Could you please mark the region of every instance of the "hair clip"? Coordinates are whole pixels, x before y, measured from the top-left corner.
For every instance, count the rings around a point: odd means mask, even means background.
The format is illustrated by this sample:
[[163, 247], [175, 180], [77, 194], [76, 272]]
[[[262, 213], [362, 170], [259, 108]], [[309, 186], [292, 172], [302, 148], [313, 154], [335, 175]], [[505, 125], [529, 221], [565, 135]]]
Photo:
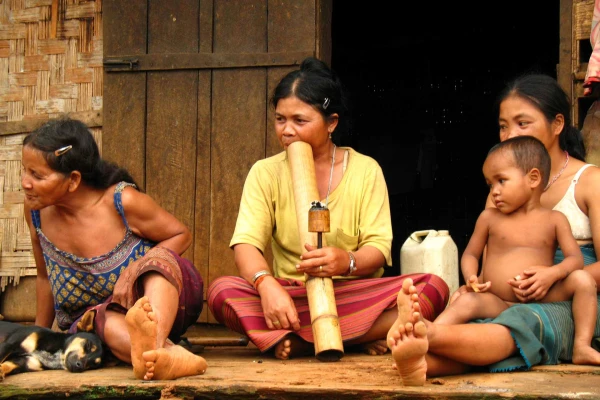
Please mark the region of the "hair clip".
[[330, 103], [330, 99], [326, 97], [324, 100], [323, 107], [323, 109], [327, 109]]
[[66, 153], [70, 150], [72, 149], [72, 145], [68, 145], [60, 148], [54, 151], [54, 155], [57, 157], [62, 155]]

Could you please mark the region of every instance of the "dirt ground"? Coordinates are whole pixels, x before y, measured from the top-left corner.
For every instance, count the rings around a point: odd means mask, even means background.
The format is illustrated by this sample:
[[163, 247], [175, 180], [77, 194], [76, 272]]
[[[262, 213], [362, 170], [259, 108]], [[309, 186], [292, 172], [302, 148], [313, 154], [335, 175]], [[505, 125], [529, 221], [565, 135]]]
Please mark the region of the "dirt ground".
[[145, 382], [134, 379], [131, 368], [123, 365], [75, 374], [64, 371], [47, 371], [21, 374], [7, 377], [0, 385], [0, 399], [50, 399], [55, 398], [84, 399], [312, 399], [382, 399], [389, 398], [422, 399], [456, 398], [463, 399], [496, 399], [517, 398], [540, 399], [600, 399], [600, 367], [584, 367], [569, 365], [541, 367], [525, 372], [486, 374], [479, 373], [428, 380], [423, 387], [400, 387], [396, 373], [391, 367], [391, 355], [375, 356], [348, 354], [336, 362], [324, 363], [310, 357], [284, 361], [262, 356], [257, 350], [244, 347], [207, 347], [202, 354], [208, 362], [209, 367], [204, 375], [184, 378], [173, 381], [159, 381]]
[[428, 380], [423, 387], [401, 387], [396, 371], [392, 369], [392, 355], [370, 356], [362, 354], [347, 353], [337, 362], [322, 362], [311, 356], [285, 361], [277, 360], [270, 356], [262, 354], [243, 337], [219, 326], [198, 326], [188, 331], [188, 338], [194, 345], [192, 349], [206, 359], [209, 367], [204, 375], [183, 378], [172, 381], [155, 381], [147, 382], [134, 379], [131, 366], [118, 365], [76, 374], [65, 371], [42, 371], [8, 376], [0, 385], [0, 399], [224, 399], [413, 399], [600, 399], [600, 368], [565, 364], [556, 366], [536, 367], [531, 371], [506, 373], [476, 373]]
[[0, 399], [224, 399], [386, 399], [391, 398], [414, 399], [600, 399], [600, 367], [593, 367], [568, 365], [536, 367], [531, 371], [507, 373], [477, 373], [428, 380], [423, 387], [402, 387], [392, 365], [391, 355], [373, 356], [347, 353], [337, 362], [322, 362], [313, 357], [306, 357], [285, 361], [277, 360], [261, 353], [251, 345], [247, 347], [243, 337], [212, 331], [207, 333], [202, 331], [204, 343], [221, 343], [217, 345], [196, 346], [196, 351], [207, 360], [208, 368], [204, 375], [184, 378], [173, 381], [156, 381], [146, 382], [134, 379], [131, 366], [121, 365], [75, 374], [64, 371], [46, 371], [8, 376], [0, 385]]

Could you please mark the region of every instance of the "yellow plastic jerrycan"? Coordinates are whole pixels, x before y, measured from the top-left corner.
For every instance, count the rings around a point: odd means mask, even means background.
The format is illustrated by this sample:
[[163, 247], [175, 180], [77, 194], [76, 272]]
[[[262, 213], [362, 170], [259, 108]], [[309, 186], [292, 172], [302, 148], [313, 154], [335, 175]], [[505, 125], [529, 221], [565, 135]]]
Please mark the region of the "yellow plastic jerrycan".
[[448, 285], [450, 290], [450, 294], [454, 293], [459, 287], [459, 274], [458, 249], [451, 237], [448, 230], [424, 230], [412, 233], [403, 244], [400, 255], [401, 269], [401, 274], [424, 273], [431, 273], [440, 276]]

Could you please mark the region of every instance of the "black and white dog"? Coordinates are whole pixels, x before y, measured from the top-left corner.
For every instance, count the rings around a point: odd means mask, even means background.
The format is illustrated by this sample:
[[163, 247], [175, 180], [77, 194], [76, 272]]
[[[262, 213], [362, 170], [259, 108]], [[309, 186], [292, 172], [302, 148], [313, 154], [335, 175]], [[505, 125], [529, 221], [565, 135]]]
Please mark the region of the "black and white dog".
[[98, 368], [102, 366], [104, 351], [102, 343], [97, 334], [89, 332], [79, 332], [72, 334], [57, 332], [39, 326], [0, 321], [0, 382], [5, 376], [25, 372], [40, 371], [46, 369], [63, 369], [73, 372], [82, 372], [86, 370]]

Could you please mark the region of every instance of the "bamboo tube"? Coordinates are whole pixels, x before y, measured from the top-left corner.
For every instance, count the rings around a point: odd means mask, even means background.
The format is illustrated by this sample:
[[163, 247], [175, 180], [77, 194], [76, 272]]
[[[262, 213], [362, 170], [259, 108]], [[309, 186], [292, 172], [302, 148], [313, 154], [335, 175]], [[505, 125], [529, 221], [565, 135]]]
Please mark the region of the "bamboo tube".
[[[307, 275], [306, 285], [314, 342], [316, 358], [322, 361], [337, 361], [344, 356], [343, 345], [333, 287], [333, 280], [329, 277], [311, 277]], [[287, 154], [291, 172], [297, 220], [301, 243], [302, 253], [306, 252], [304, 242], [317, 247], [317, 234], [309, 231], [309, 220], [308, 216], [312, 201], [319, 201], [319, 196], [316, 184], [316, 178], [311, 145], [299, 141], [288, 145]]]

